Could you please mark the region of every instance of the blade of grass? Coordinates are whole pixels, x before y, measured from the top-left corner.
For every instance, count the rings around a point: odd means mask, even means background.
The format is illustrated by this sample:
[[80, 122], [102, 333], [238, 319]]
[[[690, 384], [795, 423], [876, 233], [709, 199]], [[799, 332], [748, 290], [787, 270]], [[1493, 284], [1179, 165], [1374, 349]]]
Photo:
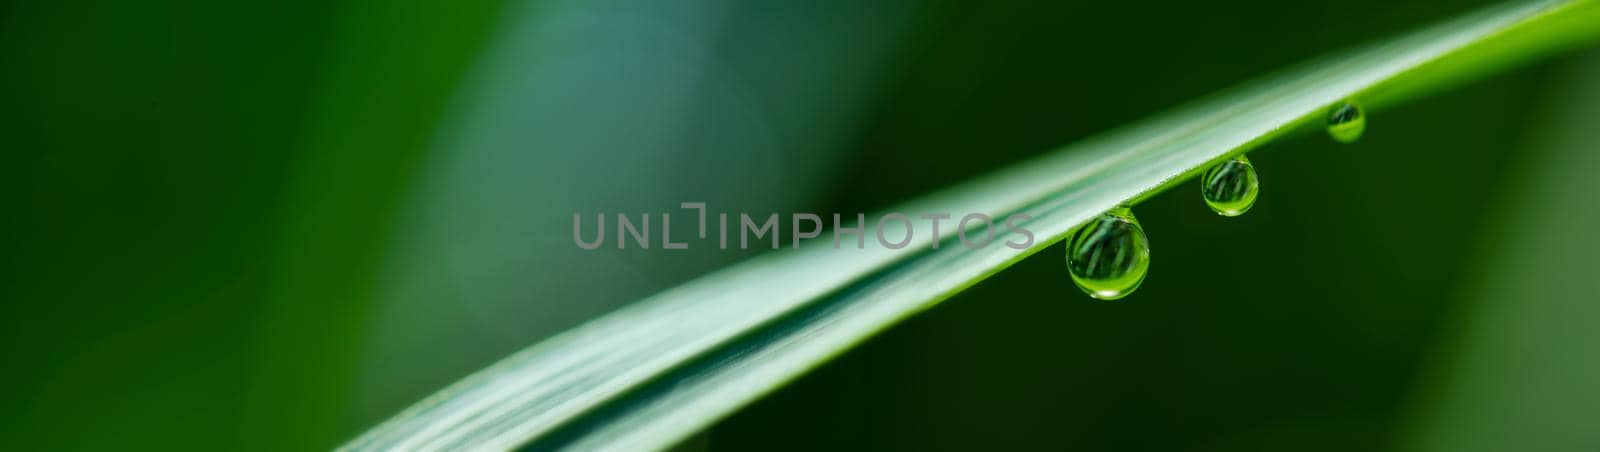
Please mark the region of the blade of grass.
[[[917, 224], [912, 244], [904, 249], [835, 250], [823, 245], [773, 252], [671, 289], [515, 354], [422, 401], [346, 445], [346, 449], [430, 448], [643, 449], [669, 446], [902, 319], [960, 291], [1063, 238], [1076, 225], [1119, 204], [1137, 202], [1196, 175], [1207, 166], [1289, 134], [1316, 129], [1329, 106], [1349, 98], [1372, 108], [1383, 108], [1542, 55], [1582, 43], [1600, 34], [1600, 10], [1590, 1], [1547, 1], [1496, 7], [1353, 52], [1321, 59], [1127, 127], [892, 209], [908, 213], [984, 213], [1000, 219], [1019, 212], [1033, 217], [1019, 226], [1038, 235], [1031, 248], [1022, 251], [996, 245], [975, 249], [952, 245], [930, 250], [934, 238], [927, 224]], [[996, 231], [995, 244], [1014, 238], [1015, 231]]]

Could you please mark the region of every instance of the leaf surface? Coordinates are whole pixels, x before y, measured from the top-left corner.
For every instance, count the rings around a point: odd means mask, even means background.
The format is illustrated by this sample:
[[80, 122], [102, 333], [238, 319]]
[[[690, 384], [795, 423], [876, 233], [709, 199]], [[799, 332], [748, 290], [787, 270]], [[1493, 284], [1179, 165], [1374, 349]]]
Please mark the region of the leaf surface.
[[[912, 216], [943, 212], [957, 217], [942, 223], [937, 249], [929, 221], [915, 221], [911, 245], [898, 251], [879, 247], [837, 249], [819, 241], [768, 253], [670, 289], [521, 351], [425, 399], [343, 447], [350, 450], [405, 448], [653, 449], [672, 445], [878, 332], [1065, 238], [1075, 226], [1120, 204], [1134, 204], [1201, 173], [1208, 166], [1290, 134], [1318, 130], [1329, 108], [1350, 100], [1370, 110], [1380, 109], [1586, 42], [1600, 34], [1600, 9], [1591, 1], [1544, 1], [1495, 7], [1350, 52], [1322, 58], [910, 202], [889, 210]], [[1012, 228], [997, 228], [991, 245], [975, 249], [953, 242], [954, 220], [967, 213], [984, 213], [999, 221], [1018, 213], [1029, 217]], [[1023, 241], [1018, 229], [1034, 233], [1031, 246], [1021, 251], [1000, 244]]]

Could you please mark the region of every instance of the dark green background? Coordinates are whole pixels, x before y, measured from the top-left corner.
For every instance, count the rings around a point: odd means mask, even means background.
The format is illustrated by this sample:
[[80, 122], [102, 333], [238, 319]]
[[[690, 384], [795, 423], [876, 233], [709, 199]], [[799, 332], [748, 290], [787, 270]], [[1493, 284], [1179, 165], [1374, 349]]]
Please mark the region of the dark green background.
[[[576, 252], [569, 241], [571, 212], [664, 212], [687, 200], [731, 211], [871, 212], [1293, 64], [1465, 12], [1485, 2], [1163, 2], [1151, 5], [1055, 1], [807, 2], [348, 2], [16, 2], [0, 5], [0, 86], [9, 208], [3, 218], [4, 435], [19, 449], [319, 449], [332, 447], [457, 378], [580, 321], [752, 254], [748, 252]], [[1254, 211], [1232, 220], [1208, 212], [1191, 182], [1135, 208], [1154, 245], [1150, 278], [1126, 303], [1092, 303], [1067, 280], [1059, 247], [1040, 254], [884, 334], [695, 439], [717, 450], [830, 449], [1336, 450], [1402, 448], [1431, 412], [1426, 393], [1453, 377], [1443, 367], [1494, 241], [1516, 221], [1561, 222], [1562, 211], [1506, 209], [1497, 197], [1525, 181], [1507, 175], [1537, 154], [1527, 146], [1584, 54], [1561, 57], [1393, 110], [1370, 113], [1368, 135], [1352, 146], [1309, 135], [1271, 144], [1252, 155], [1264, 188]]]

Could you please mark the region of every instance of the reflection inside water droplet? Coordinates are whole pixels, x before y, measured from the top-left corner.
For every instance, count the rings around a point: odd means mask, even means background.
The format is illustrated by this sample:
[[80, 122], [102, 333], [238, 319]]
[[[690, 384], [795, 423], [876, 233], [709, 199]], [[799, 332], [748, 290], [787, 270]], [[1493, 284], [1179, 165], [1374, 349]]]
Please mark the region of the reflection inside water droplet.
[[1202, 194], [1207, 206], [1220, 215], [1230, 217], [1242, 215], [1251, 208], [1257, 197], [1259, 186], [1257, 174], [1251, 162], [1243, 155], [1238, 155], [1209, 169], [1202, 178]]
[[1127, 207], [1118, 207], [1091, 220], [1075, 231], [1068, 242], [1067, 261], [1069, 272], [1075, 284], [1092, 297], [1103, 300], [1117, 300], [1130, 294], [1139, 287], [1147, 274], [1149, 263], [1149, 246], [1147, 238], [1141, 226]]
[[1353, 103], [1345, 102], [1333, 109], [1328, 115], [1326, 129], [1329, 135], [1338, 142], [1345, 143], [1352, 143], [1362, 136], [1365, 126], [1365, 119], [1364, 114], [1360, 107]]

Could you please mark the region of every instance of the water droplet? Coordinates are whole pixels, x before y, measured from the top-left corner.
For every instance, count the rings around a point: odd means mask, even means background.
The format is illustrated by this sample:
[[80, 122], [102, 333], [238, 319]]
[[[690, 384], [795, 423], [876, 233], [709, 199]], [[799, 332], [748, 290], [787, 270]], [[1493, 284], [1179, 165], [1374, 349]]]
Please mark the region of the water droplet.
[[1117, 300], [1130, 294], [1139, 287], [1147, 274], [1149, 263], [1149, 246], [1147, 238], [1140, 224], [1127, 207], [1118, 207], [1093, 219], [1075, 231], [1068, 243], [1067, 258], [1068, 269], [1075, 284], [1092, 297], [1103, 300]]
[[1251, 163], [1244, 155], [1238, 155], [1229, 160], [1212, 167], [1203, 175], [1201, 188], [1204, 200], [1211, 209], [1220, 215], [1230, 217], [1242, 215], [1251, 208], [1257, 197], [1259, 184], [1256, 172]]
[[1352, 143], [1362, 136], [1365, 128], [1365, 119], [1364, 114], [1360, 107], [1350, 102], [1346, 102], [1332, 109], [1327, 118], [1327, 131], [1330, 136], [1340, 143]]

